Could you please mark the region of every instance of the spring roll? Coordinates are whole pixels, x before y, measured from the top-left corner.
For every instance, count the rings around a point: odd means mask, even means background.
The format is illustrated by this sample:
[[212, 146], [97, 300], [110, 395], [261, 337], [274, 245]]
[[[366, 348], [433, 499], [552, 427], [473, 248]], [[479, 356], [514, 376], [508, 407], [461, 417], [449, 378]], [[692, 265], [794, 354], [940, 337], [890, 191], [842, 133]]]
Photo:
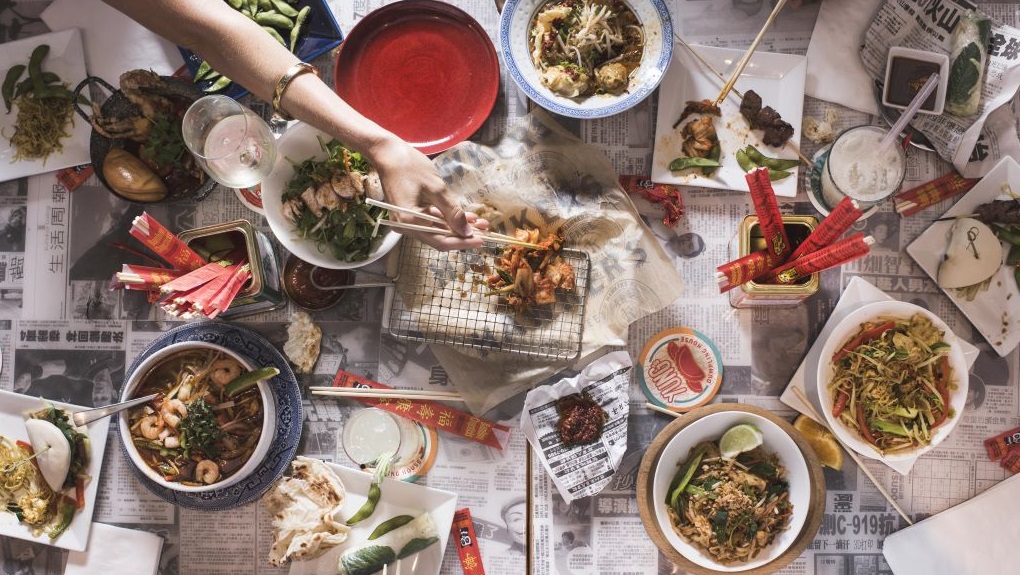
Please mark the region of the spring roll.
[[979, 111], [985, 65], [987, 60], [987, 48], [990, 40], [991, 20], [969, 10], [966, 15], [960, 19], [952, 36], [950, 56], [951, 64], [945, 108], [948, 112], [959, 117], [971, 116]]
[[372, 541], [344, 552], [339, 559], [339, 575], [370, 575], [379, 571], [389, 564], [423, 550], [438, 542], [439, 538], [438, 528], [430, 513], [424, 513], [408, 523], [401, 526]]

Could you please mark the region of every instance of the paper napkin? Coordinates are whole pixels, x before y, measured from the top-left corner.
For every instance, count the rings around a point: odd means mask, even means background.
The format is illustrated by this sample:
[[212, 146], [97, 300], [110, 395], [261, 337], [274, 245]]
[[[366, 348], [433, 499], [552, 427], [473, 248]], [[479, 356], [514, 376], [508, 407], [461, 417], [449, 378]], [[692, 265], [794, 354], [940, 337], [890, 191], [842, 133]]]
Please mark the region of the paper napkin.
[[885, 538], [883, 553], [895, 575], [1004, 575], [1017, 573], [1015, 553], [1016, 544], [1020, 539], [1020, 523], [1017, 519], [1017, 502], [1020, 498], [1020, 476], [1012, 476], [971, 499], [893, 534]]
[[163, 538], [150, 532], [128, 529], [100, 523], [93, 523], [86, 552], [73, 551], [69, 553], [64, 575], [155, 575], [158, 570]]
[[183, 59], [174, 44], [163, 39], [120, 12], [99, 0], [55, 0], [41, 13], [41, 18], [51, 30], [58, 31], [70, 28], [79, 28], [82, 32], [87, 70], [93, 76], [97, 76], [117, 86], [120, 73], [135, 69], [150, 69], [161, 75], [170, 75], [183, 65]]
[[[809, 408], [805, 406], [794, 391], [794, 387], [801, 389], [812, 404], [817, 413], [822, 413], [816, 382], [817, 367], [822, 348], [836, 325], [851, 312], [865, 304], [880, 301], [889, 301], [894, 299], [860, 277], [853, 277], [847, 286], [827, 322], [781, 396], [781, 401], [799, 412], [811, 417]], [[919, 457], [895, 461], [882, 461], [888, 466], [902, 475], [908, 474]], [[961, 346], [968, 369], [972, 366], [979, 353], [977, 348], [964, 340], [957, 338]]]
[[805, 91], [807, 95], [838, 104], [873, 115], [878, 115], [879, 109], [873, 90], [873, 81], [863, 66], [859, 54], [864, 32], [869, 26], [883, 0], [825, 0], [819, 8], [819, 12], [807, 51], [807, 72]]

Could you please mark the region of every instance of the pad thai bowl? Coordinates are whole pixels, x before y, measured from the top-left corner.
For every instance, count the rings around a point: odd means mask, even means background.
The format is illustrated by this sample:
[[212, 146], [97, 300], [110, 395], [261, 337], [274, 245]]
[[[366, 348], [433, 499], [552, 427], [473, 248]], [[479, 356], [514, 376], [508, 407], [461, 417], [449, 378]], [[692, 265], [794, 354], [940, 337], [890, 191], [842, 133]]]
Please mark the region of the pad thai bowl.
[[666, 3], [662, 0], [507, 0], [501, 12], [498, 44], [510, 75], [525, 95], [543, 108], [560, 115], [579, 118], [600, 118], [620, 113], [640, 103], [658, 86], [671, 60], [673, 45], [673, 27]]
[[[797, 539], [809, 515], [812, 488], [808, 465], [799, 447], [786, 431], [768, 418], [754, 413], [733, 410], [712, 413], [694, 421], [679, 431], [666, 445], [654, 468], [651, 494], [657, 524], [664, 537], [682, 556], [699, 566], [718, 572], [739, 572], [763, 567], [780, 557]], [[757, 458], [764, 454], [774, 467], [769, 473], [775, 472], [786, 485], [786, 490], [778, 499], [786, 501], [782, 521], [772, 521], [764, 530], [763, 540], [771, 539], [767, 544], [754, 548], [729, 545], [734, 540], [724, 534], [721, 543], [711, 521], [721, 522], [724, 517], [708, 505], [692, 504], [692, 513], [699, 518], [680, 525], [667, 502], [674, 479], [706, 443], [713, 442], [717, 445], [725, 431], [741, 424], [750, 424], [761, 430], [763, 442], [757, 449], [737, 457], [736, 462], [746, 461], [745, 456]], [[756, 480], [746, 478], [747, 471], [713, 453], [705, 453], [698, 464], [698, 472], [692, 475], [689, 493], [708, 486], [708, 491], [721, 494], [712, 504], [723, 499], [728, 491], [739, 491]], [[761, 508], [752, 503], [745, 507], [749, 517], [766, 508], [775, 513], [775, 498], [764, 494]], [[726, 480], [709, 479], [712, 465], [731, 470], [716, 474]], [[710, 538], [712, 550], [698, 543], [699, 538]], [[701, 514], [706, 512], [713, 514], [702, 522]], [[764, 473], [759, 467], [751, 475]], [[703, 531], [692, 536], [680, 534]]]
[[919, 306], [899, 301], [884, 301], [869, 304], [853, 311], [837, 324], [820, 352], [817, 375], [818, 393], [822, 410], [829, 426], [842, 442], [863, 456], [886, 461], [900, 461], [914, 458], [930, 450], [945, 440], [960, 418], [966, 399], [968, 387], [968, 367], [961, 347], [952, 331], [939, 317]]
[[172, 490], [193, 493], [221, 489], [242, 481], [258, 467], [268, 452], [275, 434], [276, 410], [268, 379], [230, 395], [227, 388], [237, 375], [252, 372], [253, 365], [225, 347], [205, 342], [180, 342], [160, 349], [144, 360], [127, 378], [120, 401], [160, 392], [160, 397], [142, 406], [121, 412], [118, 419], [119, 431], [124, 449], [133, 463], [154, 483]]

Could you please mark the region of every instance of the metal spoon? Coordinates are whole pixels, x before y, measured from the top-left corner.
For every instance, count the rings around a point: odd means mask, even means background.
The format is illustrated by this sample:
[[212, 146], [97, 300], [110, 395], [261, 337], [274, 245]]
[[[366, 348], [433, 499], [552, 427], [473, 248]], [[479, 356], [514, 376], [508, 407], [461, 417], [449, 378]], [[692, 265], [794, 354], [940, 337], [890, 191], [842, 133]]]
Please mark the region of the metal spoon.
[[76, 426], [82, 426], [132, 407], [146, 403], [158, 396], [158, 394], [151, 394], [146, 396], [137, 398], [127, 401], [102, 407], [77, 412], [72, 415], [72, 420]]

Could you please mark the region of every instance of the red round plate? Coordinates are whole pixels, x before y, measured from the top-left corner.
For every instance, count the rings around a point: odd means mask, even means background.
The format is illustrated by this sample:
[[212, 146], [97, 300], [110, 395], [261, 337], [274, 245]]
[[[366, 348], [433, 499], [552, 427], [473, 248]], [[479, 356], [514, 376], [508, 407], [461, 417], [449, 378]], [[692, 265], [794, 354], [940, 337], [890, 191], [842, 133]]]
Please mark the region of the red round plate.
[[350, 32], [341, 45], [335, 68], [335, 88], [337, 93], [359, 112], [401, 137], [426, 155], [441, 152], [466, 139], [485, 121], [496, 100], [499, 83], [499, 66], [493, 43], [480, 25], [467, 13], [448, 4], [431, 0], [404, 0], [381, 7], [364, 17]]

